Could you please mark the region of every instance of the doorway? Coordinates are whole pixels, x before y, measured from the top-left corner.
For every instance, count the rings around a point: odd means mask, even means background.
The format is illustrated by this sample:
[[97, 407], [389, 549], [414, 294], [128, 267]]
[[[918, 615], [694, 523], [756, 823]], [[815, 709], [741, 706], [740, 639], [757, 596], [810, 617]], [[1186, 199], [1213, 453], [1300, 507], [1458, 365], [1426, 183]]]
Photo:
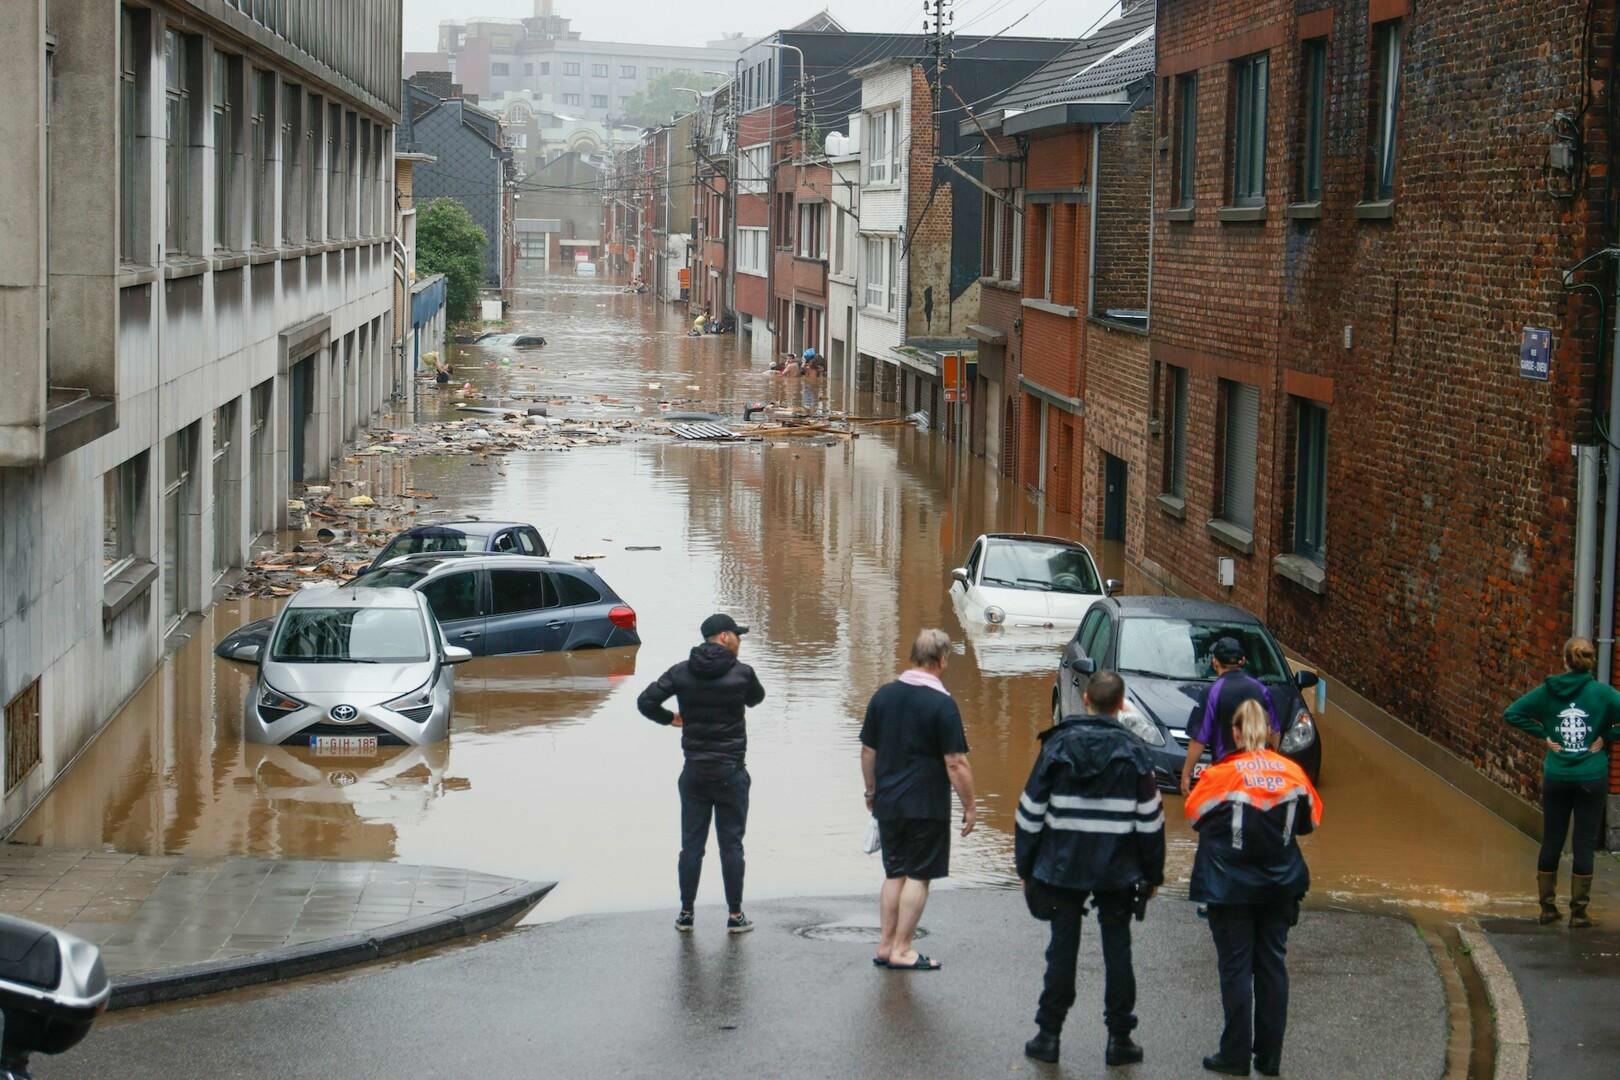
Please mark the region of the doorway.
[[1104, 462], [1104, 492], [1103, 539], [1109, 541], [1125, 542], [1126, 497], [1128, 469], [1126, 461], [1105, 452], [1103, 456]]
[[288, 451], [290, 466], [290, 478], [293, 483], [301, 483], [305, 478], [305, 469], [307, 442], [314, 414], [314, 384], [313, 357], [307, 357], [291, 366], [289, 402], [290, 421]]

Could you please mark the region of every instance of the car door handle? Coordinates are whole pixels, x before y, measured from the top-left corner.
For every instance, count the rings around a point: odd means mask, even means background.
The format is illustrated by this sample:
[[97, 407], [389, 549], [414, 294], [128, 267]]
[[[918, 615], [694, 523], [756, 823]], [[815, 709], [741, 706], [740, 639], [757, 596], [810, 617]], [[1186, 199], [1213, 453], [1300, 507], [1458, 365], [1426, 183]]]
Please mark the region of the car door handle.
[[463, 640], [474, 639], [481, 636], [482, 631], [476, 630], [466, 630], [460, 632], [455, 635], [458, 639]]
[[552, 621], [545, 624], [546, 628], [554, 630], [563, 628], [566, 624], [564, 621]]

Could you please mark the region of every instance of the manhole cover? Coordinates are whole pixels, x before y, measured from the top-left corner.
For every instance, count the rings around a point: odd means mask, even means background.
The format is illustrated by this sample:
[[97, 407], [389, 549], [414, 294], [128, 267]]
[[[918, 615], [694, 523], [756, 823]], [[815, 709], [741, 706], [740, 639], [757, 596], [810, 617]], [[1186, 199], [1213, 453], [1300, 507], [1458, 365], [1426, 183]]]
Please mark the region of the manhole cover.
[[[879, 927], [855, 919], [799, 927], [793, 932], [810, 940], [849, 944], [875, 944], [880, 941], [881, 932]], [[919, 927], [914, 937], [920, 939], [927, 936], [927, 931]]]

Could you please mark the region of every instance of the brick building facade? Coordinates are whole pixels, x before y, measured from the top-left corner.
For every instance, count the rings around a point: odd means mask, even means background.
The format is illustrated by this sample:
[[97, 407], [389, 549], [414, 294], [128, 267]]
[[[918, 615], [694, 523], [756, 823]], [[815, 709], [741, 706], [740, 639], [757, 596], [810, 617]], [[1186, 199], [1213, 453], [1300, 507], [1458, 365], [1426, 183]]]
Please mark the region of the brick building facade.
[[[1335, 676], [1504, 786], [1529, 797], [1539, 782], [1541, 750], [1499, 721], [1503, 705], [1557, 664], [1558, 646], [1571, 629], [1576, 472], [1571, 445], [1598, 441], [1592, 424], [1603, 356], [1597, 304], [1563, 287], [1562, 272], [1606, 245], [1607, 77], [1615, 9], [1563, 0], [1500, 0], [1486, 7], [1377, 0], [1162, 0], [1158, 5], [1158, 160], [1152, 245], [1152, 316], [1158, 497], [1147, 513], [1146, 566], [1173, 588], [1234, 601], [1266, 617], [1281, 639], [1307, 657], [1332, 658]], [[1523, 328], [1551, 330], [1551, 371], [1544, 382], [1519, 375]], [[1217, 563], [1235, 560], [1236, 585], [1217, 585]], [[1607, 290], [1607, 264], [1574, 277]]]

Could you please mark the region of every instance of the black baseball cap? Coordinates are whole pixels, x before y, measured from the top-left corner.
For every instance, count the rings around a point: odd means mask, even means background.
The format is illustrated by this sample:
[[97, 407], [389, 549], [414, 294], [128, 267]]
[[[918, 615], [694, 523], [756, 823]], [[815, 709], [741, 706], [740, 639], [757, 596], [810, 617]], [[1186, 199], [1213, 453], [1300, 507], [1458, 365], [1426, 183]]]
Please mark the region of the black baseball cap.
[[1246, 658], [1245, 652], [1242, 645], [1234, 638], [1228, 636], [1217, 639], [1211, 651], [1214, 658], [1223, 664], [1229, 665], [1243, 662]]
[[740, 636], [748, 633], [748, 627], [738, 625], [730, 615], [722, 613], [718, 613], [710, 616], [703, 621], [700, 630], [701, 637], [708, 639], [727, 632], [733, 633]]

